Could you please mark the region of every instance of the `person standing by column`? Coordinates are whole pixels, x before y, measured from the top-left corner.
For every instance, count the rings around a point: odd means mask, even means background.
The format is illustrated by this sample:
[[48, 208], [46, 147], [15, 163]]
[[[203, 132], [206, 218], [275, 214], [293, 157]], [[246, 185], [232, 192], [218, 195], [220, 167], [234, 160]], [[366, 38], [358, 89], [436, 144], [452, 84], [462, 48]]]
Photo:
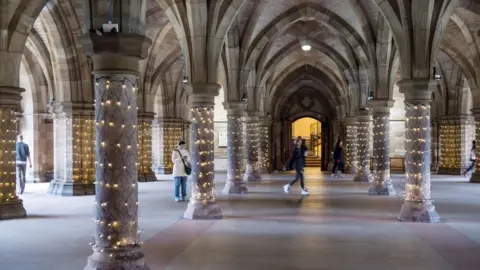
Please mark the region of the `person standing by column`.
[[467, 173], [469, 173], [475, 168], [476, 162], [476, 142], [474, 139], [472, 142], [472, 147], [470, 151], [470, 165], [467, 169], [463, 174], [466, 178], [467, 177]]
[[18, 135], [17, 137], [16, 150], [16, 167], [17, 189], [17, 193], [22, 194], [24, 193], [25, 186], [26, 180], [26, 173], [27, 161], [28, 159], [29, 168], [32, 168], [32, 161], [31, 163], [29, 148], [27, 144], [23, 142], [23, 135]]
[[289, 162], [289, 167], [293, 167], [296, 172], [296, 178], [290, 183], [284, 186], [285, 193], [291, 192], [290, 191], [291, 186], [295, 184], [299, 179], [302, 191], [301, 194], [304, 195], [309, 195], [308, 191], [304, 185], [304, 177], [303, 173], [305, 165], [305, 157], [307, 154], [307, 148], [305, 144], [305, 140], [297, 140], [295, 149], [292, 154], [291, 160]]
[[341, 174], [339, 174], [339, 170], [341, 173], [343, 170], [343, 162], [342, 158], [343, 154], [343, 143], [341, 139], [339, 138], [336, 144], [333, 155], [333, 163], [334, 161], [332, 172], [332, 177], [341, 177]]
[[[181, 140], [178, 144], [176, 149], [174, 149], [172, 154], [173, 170], [173, 174], [175, 183], [175, 187], [174, 191], [175, 201], [179, 202], [182, 201], [186, 201], [187, 193], [187, 184], [186, 186], [188, 174], [186, 170], [186, 166], [190, 166], [191, 162], [189, 153], [187, 149], [186, 150], [186, 145], [185, 141]], [[181, 197], [179, 196], [181, 192]]]

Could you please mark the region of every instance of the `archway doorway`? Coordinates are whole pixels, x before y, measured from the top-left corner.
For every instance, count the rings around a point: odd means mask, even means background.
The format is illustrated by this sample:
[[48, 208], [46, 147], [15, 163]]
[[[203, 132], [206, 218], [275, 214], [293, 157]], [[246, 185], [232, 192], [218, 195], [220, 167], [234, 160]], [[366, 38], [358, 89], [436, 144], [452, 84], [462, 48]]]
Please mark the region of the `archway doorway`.
[[316, 119], [309, 117], [304, 117], [298, 119], [292, 123], [292, 141], [298, 137], [302, 137], [306, 141], [306, 145], [309, 150], [306, 159], [306, 167], [313, 167], [318, 168], [322, 167], [322, 122]]

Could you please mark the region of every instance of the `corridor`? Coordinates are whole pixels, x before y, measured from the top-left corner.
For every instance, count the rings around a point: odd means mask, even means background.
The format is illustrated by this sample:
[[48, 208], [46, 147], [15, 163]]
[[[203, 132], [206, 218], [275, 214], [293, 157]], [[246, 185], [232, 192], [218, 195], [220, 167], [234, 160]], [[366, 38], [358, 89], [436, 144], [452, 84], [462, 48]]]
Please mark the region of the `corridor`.
[[[292, 194], [284, 194], [281, 187], [292, 177], [288, 175], [264, 175], [262, 182], [249, 182], [249, 194], [228, 196], [219, 194], [218, 199], [225, 218], [215, 221], [186, 220], [182, 219], [186, 204], [174, 202], [172, 194], [172, 180], [143, 183], [139, 184], [140, 219], [142, 248], [151, 269], [185, 270], [296, 269], [333, 269], [378, 270], [397, 269], [440, 270], [447, 269], [472, 270], [480, 268], [480, 185], [469, 184], [464, 178], [432, 175], [432, 193], [437, 210], [442, 218], [442, 223], [432, 224], [399, 222], [395, 219], [402, 203], [401, 197], [367, 196], [368, 183], [354, 183], [351, 176], [340, 179], [331, 179], [310, 168], [306, 176], [306, 183], [311, 195], [307, 197], [300, 197], [298, 185], [294, 187]], [[92, 241], [93, 226], [92, 219], [93, 196], [73, 197], [58, 197], [46, 195], [48, 184], [29, 184], [22, 198], [28, 214], [26, 219], [7, 220], [0, 223], [0, 230], [7, 233], [2, 234], [3, 247], [0, 253], [0, 270], [66, 270], [83, 269], [91, 250], [88, 243]], [[403, 175], [393, 175], [394, 186], [399, 194], [402, 189]], [[221, 190], [226, 175], [216, 174], [217, 190]]]

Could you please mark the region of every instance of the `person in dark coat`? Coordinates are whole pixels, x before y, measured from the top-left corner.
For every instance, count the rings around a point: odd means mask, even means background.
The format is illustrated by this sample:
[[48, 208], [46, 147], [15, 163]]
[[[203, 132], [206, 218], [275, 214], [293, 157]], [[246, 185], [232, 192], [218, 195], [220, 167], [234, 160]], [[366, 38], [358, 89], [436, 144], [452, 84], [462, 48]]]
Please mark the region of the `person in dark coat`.
[[289, 162], [289, 167], [295, 169], [296, 173], [296, 178], [290, 183], [284, 186], [285, 193], [289, 193], [291, 186], [295, 184], [299, 179], [302, 191], [302, 195], [309, 195], [308, 191], [304, 185], [304, 177], [303, 173], [305, 165], [305, 158], [307, 154], [308, 150], [305, 144], [305, 140], [297, 140], [296, 146], [292, 154], [291, 158]]
[[340, 177], [339, 171], [341, 172], [343, 169], [343, 163], [344, 165], [343, 158], [343, 143], [341, 139], [339, 139], [336, 144], [334, 151], [333, 158], [333, 163], [334, 161], [332, 172], [332, 177]]

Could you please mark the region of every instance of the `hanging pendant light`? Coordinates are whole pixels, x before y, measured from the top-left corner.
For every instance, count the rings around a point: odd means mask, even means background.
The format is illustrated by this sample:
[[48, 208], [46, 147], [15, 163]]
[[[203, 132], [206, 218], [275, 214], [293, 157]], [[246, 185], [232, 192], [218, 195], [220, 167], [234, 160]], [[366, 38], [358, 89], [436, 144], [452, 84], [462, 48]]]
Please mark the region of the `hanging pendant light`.
[[308, 44], [307, 39], [305, 36], [300, 42], [302, 50], [305, 51], [310, 51], [311, 49], [311, 45]]

